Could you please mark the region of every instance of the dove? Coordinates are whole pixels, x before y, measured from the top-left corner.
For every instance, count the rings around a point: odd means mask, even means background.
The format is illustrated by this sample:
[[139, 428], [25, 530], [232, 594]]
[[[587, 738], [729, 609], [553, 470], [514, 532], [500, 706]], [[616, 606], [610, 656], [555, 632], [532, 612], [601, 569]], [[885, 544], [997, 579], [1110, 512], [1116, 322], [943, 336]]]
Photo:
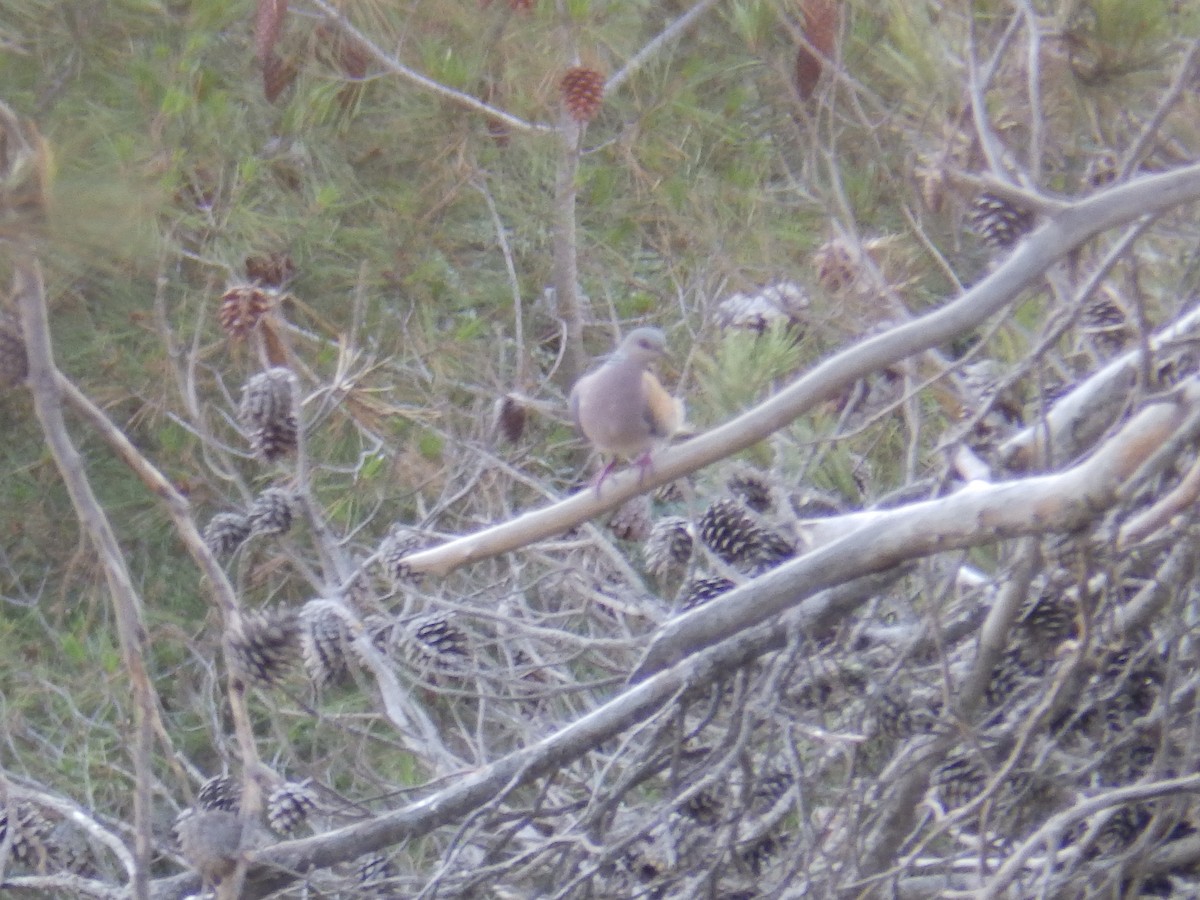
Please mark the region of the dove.
[[630, 332], [603, 365], [580, 378], [571, 391], [569, 402], [571, 415], [577, 429], [599, 450], [613, 456], [596, 480], [596, 493], [621, 457], [634, 461], [643, 475], [651, 466], [651, 453], [655, 447], [666, 442], [683, 422], [683, 406], [680, 400], [671, 396], [649, 369], [650, 364], [665, 355], [665, 336], [659, 328], [641, 327]]

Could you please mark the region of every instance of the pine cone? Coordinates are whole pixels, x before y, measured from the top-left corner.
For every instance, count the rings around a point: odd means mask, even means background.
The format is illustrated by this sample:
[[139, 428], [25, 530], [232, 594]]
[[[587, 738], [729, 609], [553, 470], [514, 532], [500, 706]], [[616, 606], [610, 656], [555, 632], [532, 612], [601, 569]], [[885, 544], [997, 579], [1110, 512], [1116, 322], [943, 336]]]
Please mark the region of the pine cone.
[[310, 786], [310, 779], [303, 782], [287, 782], [273, 790], [267, 800], [266, 806], [268, 823], [273, 830], [282, 835], [291, 835], [301, 826], [307, 822], [309, 815], [317, 806], [316, 797]]
[[661, 582], [668, 581], [671, 577], [682, 573], [692, 556], [694, 544], [691, 524], [684, 517], [670, 516], [660, 518], [654, 523], [644, 547], [644, 557], [647, 570]]
[[835, 295], [844, 293], [857, 285], [861, 276], [860, 268], [861, 264], [857, 251], [841, 238], [834, 238], [823, 244], [814, 251], [812, 262], [816, 270], [817, 281], [827, 293]]
[[605, 78], [600, 72], [584, 67], [577, 67], [567, 70], [560, 83], [560, 89], [564, 105], [572, 118], [581, 123], [587, 123], [594, 119], [603, 101], [604, 86]]
[[684, 612], [700, 606], [733, 589], [736, 585], [730, 580], [721, 576], [695, 578], [685, 586], [677, 602], [679, 611]]
[[284, 534], [292, 528], [294, 496], [291, 492], [278, 488], [268, 488], [258, 495], [250, 509], [248, 517], [251, 535], [269, 535]]
[[683, 814], [700, 824], [711, 827], [719, 824], [723, 811], [723, 806], [716, 794], [708, 790], [701, 790], [693, 795], [681, 805], [680, 810]]
[[837, 501], [816, 491], [803, 489], [792, 493], [789, 497], [789, 503], [794, 514], [799, 518], [820, 518], [838, 515], [842, 513], [842, 507]]
[[794, 555], [795, 548], [780, 536], [755, 522], [736, 499], [722, 499], [711, 504], [700, 519], [698, 530], [702, 541], [726, 563], [750, 572], [759, 572], [773, 567]]
[[229, 556], [243, 544], [250, 534], [250, 524], [248, 519], [239, 513], [226, 512], [216, 514], [205, 528], [203, 536], [206, 544], [212, 553], [219, 557]]
[[1026, 635], [1044, 646], [1055, 647], [1076, 634], [1077, 626], [1077, 604], [1074, 599], [1066, 594], [1061, 583], [1054, 580], [1025, 604], [1018, 617], [1017, 623]]
[[396, 877], [397, 873], [396, 869], [388, 857], [381, 854], [372, 854], [361, 858], [356, 867], [355, 877], [359, 884], [366, 885], [372, 884]]
[[1034, 213], [990, 193], [983, 193], [973, 201], [969, 215], [969, 220], [973, 229], [978, 233], [985, 243], [996, 249], [1005, 249], [1013, 245], [1033, 228]]
[[774, 769], [762, 775], [754, 787], [752, 794], [752, 804], [756, 810], [766, 812], [781, 798], [785, 795], [795, 782], [795, 778], [791, 772], [784, 769]]
[[13, 859], [22, 864], [39, 867], [48, 859], [48, 851], [45, 841], [53, 827], [35, 804], [24, 801], [10, 801], [6, 807], [0, 807], [0, 845], [9, 840], [11, 830], [10, 852]]
[[760, 514], [770, 511], [773, 505], [770, 482], [765, 474], [746, 468], [735, 472], [728, 478], [726, 484], [731, 493], [753, 511]]
[[1102, 187], [1114, 182], [1118, 174], [1118, 168], [1119, 160], [1115, 153], [1108, 151], [1103, 151], [1090, 159], [1086, 168], [1086, 180], [1089, 185], [1095, 188]]
[[996, 664], [985, 691], [985, 700], [990, 707], [998, 707], [1022, 686], [1044, 675], [1049, 663], [1045, 659], [1023, 646], [1007, 648]]
[[198, 809], [212, 811], [217, 810], [237, 812], [240, 808], [241, 796], [241, 785], [238, 780], [228, 775], [218, 775], [210, 778], [200, 787], [196, 797], [196, 805]]
[[435, 667], [443, 669], [460, 670], [464, 668], [469, 653], [467, 636], [455, 622], [453, 614], [434, 613], [414, 620], [408, 624], [407, 633], [412, 662], [421, 667]]
[[752, 872], [759, 874], [766, 865], [786, 848], [788, 841], [786, 835], [768, 833], [760, 837], [738, 847], [739, 856]]
[[252, 434], [251, 443], [253, 452], [267, 462], [273, 462], [293, 452], [298, 447], [298, 425], [295, 417], [262, 426]]
[[796, 282], [782, 281], [761, 288], [751, 293], [736, 293], [721, 301], [714, 312], [714, 321], [723, 330], [750, 332], [759, 335], [778, 329], [797, 331], [803, 328], [811, 301], [807, 293]]
[[389, 615], [371, 614], [363, 618], [363, 626], [373, 645], [379, 652], [386, 654], [397, 642], [401, 627], [397, 621]]
[[240, 633], [235, 632], [230, 638], [234, 666], [245, 681], [265, 686], [271, 686], [285, 679], [300, 655], [300, 624], [294, 612], [285, 608], [243, 612]]
[[90, 844], [81, 829], [68, 819], [62, 819], [55, 824], [45, 840], [50, 859], [51, 868], [58, 871], [87, 876], [94, 875], [96, 859]]
[[949, 810], [964, 806], [980, 794], [986, 785], [986, 778], [981, 766], [973, 757], [957, 756], [948, 761], [934, 771], [931, 781], [944, 810]]
[[22, 334], [17, 323], [6, 320], [0, 320], [0, 389], [10, 389], [20, 384], [28, 376], [28, 358]]
[[1101, 295], [1090, 298], [1084, 305], [1080, 322], [1083, 332], [1091, 337], [1099, 349], [1112, 353], [1120, 352], [1129, 342], [1134, 334], [1124, 310], [1111, 297]]
[[294, 262], [288, 253], [280, 251], [273, 251], [266, 254], [247, 256], [245, 260], [245, 275], [250, 281], [268, 288], [276, 289], [280, 288], [292, 279], [297, 271]]
[[237, 813], [223, 810], [203, 810], [189, 809], [184, 811], [176, 822], [175, 830], [183, 856], [198, 873], [206, 886], [218, 885], [233, 872], [236, 867], [242, 844], [242, 824]]
[[239, 408], [239, 416], [243, 423], [257, 426], [293, 415], [295, 411], [295, 394], [296, 378], [287, 367], [277, 366], [255, 374], [244, 384], [242, 398]]
[[253, 376], [244, 387], [238, 416], [251, 432], [250, 439], [254, 453], [269, 462], [274, 461], [296, 448], [298, 440], [298, 429], [295, 390], [295, 377], [286, 367], [275, 367]]
[[500, 434], [509, 444], [516, 444], [520, 441], [527, 423], [528, 413], [526, 405], [516, 396], [510, 393], [496, 401], [494, 413], [494, 432]]
[[1150, 712], [1160, 692], [1166, 676], [1165, 661], [1152, 644], [1140, 645], [1133, 640], [1111, 648], [1104, 662], [1099, 678], [1106, 697], [1111, 699], [1113, 708], [1119, 711], [1127, 724]]
[[395, 589], [406, 583], [412, 583], [420, 580], [420, 573], [414, 573], [404, 561], [405, 557], [422, 548], [425, 539], [416, 531], [405, 526], [395, 525], [380, 546], [380, 564]]
[[1117, 327], [1125, 327], [1127, 320], [1126, 312], [1110, 297], [1100, 295], [1092, 298], [1086, 304], [1082, 313], [1082, 325], [1091, 330], [1099, 330]]
[[275, 301], [273, 294], [256, 285], [238, 285], [229, 288], [221, 297], [218, 313], [218, 319], [221, 327], [234, 341], [243, 339], [254, 330]]
[[1098, 834], [1094, 846], [1096, 852], [1103, 856], [1115, 855], [1127, 849], [1148, 825], [1151, 818], [1150, 811], [1140, 804], [1132, 805], [1126, 804], [1117, 809]]
[[906, 739], [916, 733], [916, 727], [906, 698], [900, 691], [885, 690], [879, 695], [875, 715], [875, 731], [879, 734], [891, 739], [900, 740]]
[[[644, 835], [640, 839], [627, 846], [621, 860], [633, 876], [642, 884], [654, 881], [671, 870], [671, 861], [664, 856], [663, 849], [653, 837]], [[632, 895], [640, 895], [644, 892], [639, 891]]]
[[337, 602], [323, 599], [313, 599], [304, 605], [299, 613], [301, 651], [304, 668], [312, 681], [319, 686], [327, 685], [339, 680], [347, 674], [346, 648], [350, 643], [348, 632]]
[[647, 495], [638, 495], [628, 501], [616, 510], [607, 525], [617, 539], [627, 541], [645, 541], [649, 535], [651, 530], [650, 516], [651, 512], [651, 501]]
[[659, 487], [652, 493], [653, 501], [665, 505], [683, 502], [684, 494], [680, 480], [675, 480], [667, 483]]

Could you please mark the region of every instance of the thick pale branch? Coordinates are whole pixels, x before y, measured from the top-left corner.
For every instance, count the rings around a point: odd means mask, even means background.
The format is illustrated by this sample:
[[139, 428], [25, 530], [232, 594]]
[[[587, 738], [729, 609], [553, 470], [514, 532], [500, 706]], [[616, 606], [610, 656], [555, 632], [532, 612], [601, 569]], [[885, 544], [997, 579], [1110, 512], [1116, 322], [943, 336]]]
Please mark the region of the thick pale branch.
[[1200, 496], [1200, 460], [1197, 460], [1177, 486], [1147, 509], [1142, 511], [1125, 523], [1121, 530], [1118, 541], [1120, 546], [1130, 546], [1137, 543], [1168, 523], [1171, 518], [1194, 506], [1197, 496]]
[[[1069, 460], [1090, 446], [1111, 424], [1115, 416], [1127, 403], [1136, 381], [1143, 351], [1138, 347], [1118, 357], [1075, 387], [1065, 396], [1056, 402], [1043, 419], [1013, 435], [1001, 446], [999, 454], [1009, 469], [1029, 472], [1045, 460]], [[1200, 307], [1189, 311], [1151, 337], [1149, 347], [1152, 352], [1169, 352], [1172, 347], [1194, 339], [1200, 328]]]
[[127, 892], [100, 881], [66, 873], [50, 875], [21, 876], [5, 879], [3, 886], [6, 892], [11, 891], [13, 896], [45, 897], [49, 894], [56, 896], [63, 896], [60, 892], [69, 892], [66, 896], [73, 896], [79, 898], [97, 898], [97, 900], [123, 900], [128, 897]]
[[1023, 535], [1075, 531], [1114, 505], [1124, 483], [1186, 424], [1192, 426], [1200, 404], [1200, 378], [1186, 381], [1168, 401], [1155, 403], [1138, 414], [1088, 460], [1062, 473], [985, 486], [970, 485], [956, 495], [877, 513], [874, 523], [789, 563], [667, 624], [631, 677], [633, 681], [644, 678], [729, 635], [770, 618], [817, 591], [915, 558]]

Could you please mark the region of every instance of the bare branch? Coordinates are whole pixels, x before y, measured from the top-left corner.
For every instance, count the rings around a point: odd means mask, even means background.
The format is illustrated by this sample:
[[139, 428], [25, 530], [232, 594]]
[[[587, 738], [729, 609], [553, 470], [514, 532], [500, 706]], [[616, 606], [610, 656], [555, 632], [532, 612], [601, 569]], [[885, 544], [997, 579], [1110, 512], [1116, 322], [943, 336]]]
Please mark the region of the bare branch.
[[66, 429], [58, 386], [59, 375], [53, 360], [50, 333], [40, 266], [33, 254], [23, 253], [14, 257], [14, 282], [29, 359], [29, 382], [38, 419], [81, 524], [95, 548], [104, 571], [118, 625], [124, 665], [131, 684], [135, 711], [135, 738], [133, 742], [135, 833], [135, 868], [131, 885], [132, 896], [138, 900], [149, 897], [149, 870], [151, 859], [151, 803], [153, 733], [156, 723], [164, 737], [167, 733], [158, 716], [158, 700], [145, 665], [144, 646], [146, 632], [141, 599], [134, 587], [116, 536], [87, 479], [81, 458]]
[[630, 679], [638, 681], [739, 630], [769, 618], [814, 592], [851, 578], [884, 570], [899, 562], [931, 554], [1023, 535], [1074, 531], [1092, 521], [1115, 503], [1126, 481], [1185, 425], [1200, 427], [1194, 418], [1200, 407], [1200, 379], [1190, 379], [1173, 398], [1146, 407], [1086, 461], [1061, 473], [987, 486], [973, 485], [950, 497], [877, 513], [875, 522], [779, 568], [761, 578], [669, 623], [656, 638]]

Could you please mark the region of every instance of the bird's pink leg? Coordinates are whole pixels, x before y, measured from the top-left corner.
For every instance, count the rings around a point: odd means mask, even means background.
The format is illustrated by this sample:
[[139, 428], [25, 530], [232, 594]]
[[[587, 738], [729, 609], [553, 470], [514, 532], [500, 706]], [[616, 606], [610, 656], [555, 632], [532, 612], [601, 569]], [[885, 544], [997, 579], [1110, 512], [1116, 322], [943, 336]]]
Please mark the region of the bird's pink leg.
[[598, 499], [600, 495], [602, 486], [606, 478], [611, 474], [615, 467], [617, 462], [616, 457], [613, 457], [604, 467], [597, 476], [594, 485], [594, 489]]
[[653, 462], [650, 450], [647, 450], [634, 462], [639, 471], [639, 484], [644, 480], [647, 474], [653, 470]]

